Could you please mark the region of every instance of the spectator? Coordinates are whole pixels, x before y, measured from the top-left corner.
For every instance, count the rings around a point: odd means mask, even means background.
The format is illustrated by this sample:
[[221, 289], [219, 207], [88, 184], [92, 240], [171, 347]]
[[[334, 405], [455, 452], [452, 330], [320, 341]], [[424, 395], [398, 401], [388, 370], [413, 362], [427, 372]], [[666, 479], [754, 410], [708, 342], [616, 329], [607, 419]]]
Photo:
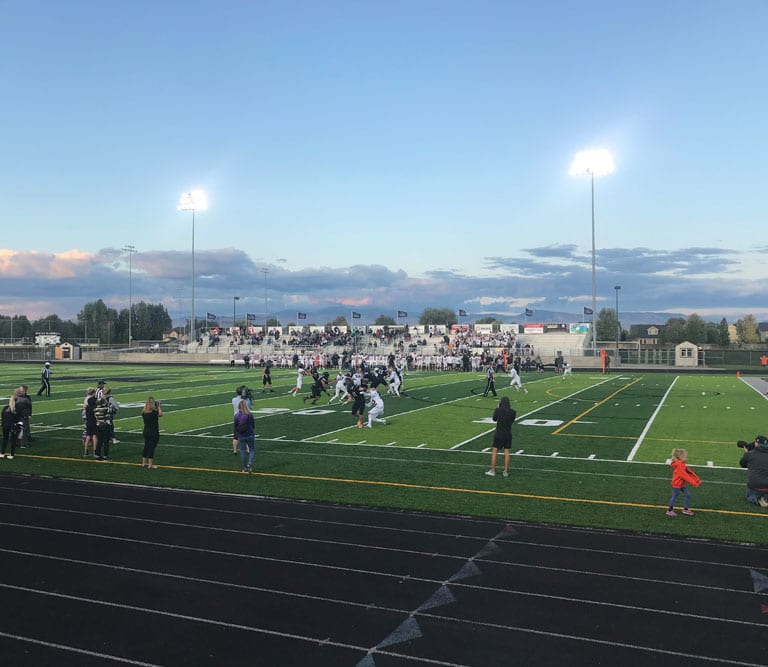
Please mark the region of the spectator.
[[163, 414], [159, 402], [149, 395], [142, 410], [144, 446], [142, 453], [142, 466], [151, 469], [157, 468], [154, 461], [156, 447], [159, 441], [159, 419]]
[[754, 440], [754, 447], [745, 451], [740, 461], [740, 466], [748, 469], [748, 477], [746, 499], [753, 504], [758, 504], [763, 508], [768, 508], [768, 438], [759, 434]]

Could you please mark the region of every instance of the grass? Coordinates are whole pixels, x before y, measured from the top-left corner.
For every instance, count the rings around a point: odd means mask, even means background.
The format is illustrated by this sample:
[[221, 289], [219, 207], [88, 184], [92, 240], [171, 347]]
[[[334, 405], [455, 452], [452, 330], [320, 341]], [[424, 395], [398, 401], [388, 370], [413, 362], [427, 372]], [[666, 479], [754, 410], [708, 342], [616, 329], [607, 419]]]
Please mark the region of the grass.
[[[515, 393], [499, 375], [499, 395], [508, 395], [519, 416], [513, 430], [511, 477], [486, 477], [493, 426], [490, 416], [498, 401], [482, 397], [483, 377], [474, 373], [412, 373], [405, 377], [405, 396], [385, 398], [388, 425], [359, 430], [347, 407], [328, 405], [325, 396], [316, 407], [288, 395], [296, 374], [288, 369], [273, 371], [274, 393], [261, 393], [261, 371], [230, 368], [71, 364], [54, 366], [52, 398], [34, 398], [33, 447], [18, 451], [14, 461], [0, 460], [0, 471], [8, 472], [358, 504], [768, 544], [768, 513], [744, 501], [746, 474], [738, 465], [737, 439], [751, 439], [765, 429], [767, 398], [735, 375], [616, 374], [578, 373], [564, 380], [552, 373], [523, 375], [529, 394]], [[104, 376], [122, 407], [115, 424], [120, 443], [112, 448], [113, 463], [103, 464], [82, 458], [80, 406], [88, 386], [93, 386]], [[240, 473], [240, 458], [231, 454], [231, 401], [235, 387], [244, 382], [254, 389], [257, 442], [256, 468], [251, 475]], [[673, 447], [684, 447], [704, 484], [692, 491], [696, 516], [669, 518], [663, 513], [670, 494], [671, 471], [666, 462]], [[141, 408], [149, 393], [162, 402], [164, 413], [156, 470], [141, 469]], [[37, 376], [38, 366], [9, 364], [4, 366], [7, 391], [21, 383]]]

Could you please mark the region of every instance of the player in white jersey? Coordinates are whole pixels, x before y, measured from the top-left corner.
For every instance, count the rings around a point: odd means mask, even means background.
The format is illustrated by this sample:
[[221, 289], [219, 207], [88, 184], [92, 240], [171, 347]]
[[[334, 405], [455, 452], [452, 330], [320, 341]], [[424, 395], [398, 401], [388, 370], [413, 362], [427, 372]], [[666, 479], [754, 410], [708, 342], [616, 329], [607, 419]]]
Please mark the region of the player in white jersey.
[[386, 425], [386, 420], [379, 418], [379, 416], [384, 412], [384, 402], [381, 396], [375, 387], [372, 387], [368, 396], [369, 400], [368, 407], [368, 417], [367, 428], [372, 428], [372, 423], [375, 421]]
[[346, 386], [347, 376], [343, 372], [339, 372], [336, 379], [335, 392], [333, 396], [329, 400], [328, 404], [332, 403], [335, 399], [342, 395], [345, 400], [345, 402], [349, 402], [351, 399], [349, 392]]
[[400, 396], [399, 388], [401, 384], [401, 378], [396, 368], [392, 367], [392, 369], [387, 379], [388, 383], [388, 390], [387, 392], [389, 395]]
[[303, 366], [299, 364], [297, 371], [297, 377], [295, 386], [291, 390], [291, 395], [295, 398], [302, 388], [303, 380], [305, 373]]
[[561, 379], [564, 380], [566, 379], [566, 375], [572, 377], [572, 366], [566, 362], [564, 362], [562, 368], [562, 372]]
[[518, 392], [522, 389], [522, 390], [526, 395], [528, 392], [528, 390], [522, 386], [521, 378], [518, 372], [514, 366], [511, 366], [507, 374], [510, 378], [510, 387], [514, 386]]

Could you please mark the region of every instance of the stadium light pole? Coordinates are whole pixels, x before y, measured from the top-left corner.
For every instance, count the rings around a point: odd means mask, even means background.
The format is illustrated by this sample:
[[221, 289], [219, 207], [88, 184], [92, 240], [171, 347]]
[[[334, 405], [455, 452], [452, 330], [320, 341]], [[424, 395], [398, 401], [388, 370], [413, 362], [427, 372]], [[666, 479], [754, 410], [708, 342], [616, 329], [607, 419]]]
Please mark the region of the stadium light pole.
[[128, 325], [128, 347], [132, 347], [132, 256], [138, 252], [132, 244], [127, 244], [122, 247], [123, 251], [128, 253], [129, 257], [129, 302]]
[[590, 176], [591, 182], [591, 235], [592, 247], [591, 251], [592, 293], [592, 348], [594, 353], [596, 346], [596, 263], [595, 228], [594, 178], [612, 173], [615, 167], [612, 155], [605, 149], [591, 149], [578, 152], [574, 158], [569, 172], [570, 176]]
[[269, 272], [269, 268], [261, 268], [260, 270], [264, 276], [264, 292], [265, 314], [265, 327], [264, 331], [265, 335], [267, 334], [268, 326], [267, 327], [268, 315], [267, 287], [267, 276]]
[[180, 211], [192, 211], [192, 247], [191, 251], [192, 265], [191, 317], [190, 324], [190, 342], [195, 336], [195, 212], [198, 210], [206, 210], [208, 207], [207, 195], [200, 189], [181, 194], [177, 208]]
[[619, 349], [621, 328], [619, 320], [619, 292], [621, 289], [621, 285], [616, 285], [614, 286], [616, 298], [616, 315], [617, 321], [616, 342], [617, 358], [619, 355]]
[[236, 302], [241, 298], [238, 296], [233, 296], [233, 329], [235, 328], [236, 324]]

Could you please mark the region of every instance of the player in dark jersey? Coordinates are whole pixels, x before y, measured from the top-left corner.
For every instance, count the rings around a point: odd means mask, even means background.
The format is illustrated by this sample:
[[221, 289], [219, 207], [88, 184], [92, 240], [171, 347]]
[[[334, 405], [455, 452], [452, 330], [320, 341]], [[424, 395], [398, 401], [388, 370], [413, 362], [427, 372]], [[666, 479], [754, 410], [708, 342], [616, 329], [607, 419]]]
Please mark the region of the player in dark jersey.
[[265, 393], [267, 386], [269, 386], [269, 391], [272, 392], [274, 391], [272, 386], [271, 371], [271, 361], [266, 361], [264, 366], [263, 373], [262, 383], [263, 387], [262, 389], [262, 393]]
[[495, 387], [495, 373], [494, 368], [492, 363], [488, 365], [486, 372], [487, 385], [483, 394], [484, 397], [487, 397], [489, 393], [492, 393], [495, 398], [497, 395]]
[[366, 398], [367, 384], [364, 377], [359, 385], [353, 385], [350, 393], [353, 397], [353, 400], [351, 410], [352, 415], [357, 418], [357, 428], [363, 428], [364, 426], [363, 417], [365, 412], [366, 404]]

